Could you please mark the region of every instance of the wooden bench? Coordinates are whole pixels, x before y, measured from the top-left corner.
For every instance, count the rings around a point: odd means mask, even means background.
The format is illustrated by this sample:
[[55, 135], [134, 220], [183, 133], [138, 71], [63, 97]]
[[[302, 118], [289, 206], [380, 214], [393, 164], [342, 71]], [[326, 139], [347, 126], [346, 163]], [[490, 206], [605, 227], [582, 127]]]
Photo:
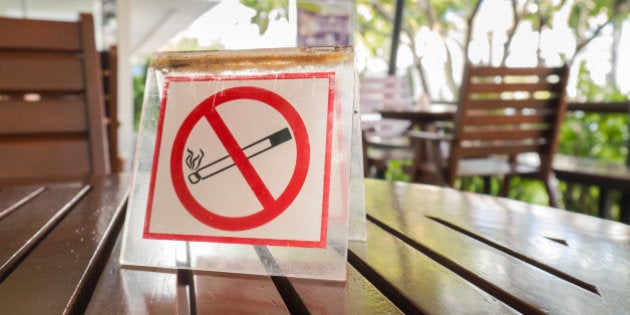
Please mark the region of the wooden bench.
[[[598, 209], [600, 217], [606, 218], [610, 218], [610, 211], [611, 205], [610, 196], [612, 191], [617, 191], [622, 193], [620, 205], [620, 221], [630, 224], [630, 155], [627, 157], [626, 164], [616, 164], [604, 161], [588, 158], [557, 154], [556, 158], [553, 165], [557, 178], [567, 182], [568, 184], [577, 183], [585, 185], [592, 185], [598, 187], [600, 194]], [[604, 103], [568, 103], [568, 111], [582, 111], [592, 113], [630, 114], [630, 102], [608, 102]], [[630, 141], [628, 147], [630, 153]]]
[[[481, 314], [606, 313], [625, 313], [630, 307], [627, 295], [630, 290], [630, 253], [626, 250], [630, 236], [630, 226], [566, 211], [433, 186], [366, 179], [367, 242], [350, 242], [347, 254], [347, 282], [334, 282], [272, 276], [254, 276], [182, 269], [172, 270], [120, 265], [121, 228], [127, 208], [127, 197], [131, 176], [122, 173], [83, 181], [39, 186], [0, 187], [0, 309], [7, 314], [199, 314], [221, 313], [326, 314], [450, 314], [473, 313]], [[173, 253], [157, 251], [154, 258], [172, 257]]]

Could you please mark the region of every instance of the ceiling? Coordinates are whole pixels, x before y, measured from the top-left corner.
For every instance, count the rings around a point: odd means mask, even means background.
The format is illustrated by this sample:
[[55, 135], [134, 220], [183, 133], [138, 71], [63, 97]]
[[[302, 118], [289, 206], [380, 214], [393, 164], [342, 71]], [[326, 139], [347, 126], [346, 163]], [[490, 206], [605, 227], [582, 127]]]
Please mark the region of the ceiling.
[[[197, 18], [220, 2], [220, 0], [116, 0], [118, 4], [130, 8], [130, 22], [129, 43], [132, 54], [142, 54], [154, 51], [179, 32], [183, 30]], [[21, 17], [44, 19], [67, 20], [75, 20], [78, 12], [100, 12], [100, 0], [0, 0], [0, 16]], [[98, 25], [99, 18], [95, 13], [95, 19]]]
[[183, 30], [193, 21], [219, 3], [219, 0], [210, 1], [198, 0], [132, 0], [131, 14], [130, 41], [130, 45], [131, 51], [135, 54], [143, 54], [150, 53], [154, 51], [179, 32]]

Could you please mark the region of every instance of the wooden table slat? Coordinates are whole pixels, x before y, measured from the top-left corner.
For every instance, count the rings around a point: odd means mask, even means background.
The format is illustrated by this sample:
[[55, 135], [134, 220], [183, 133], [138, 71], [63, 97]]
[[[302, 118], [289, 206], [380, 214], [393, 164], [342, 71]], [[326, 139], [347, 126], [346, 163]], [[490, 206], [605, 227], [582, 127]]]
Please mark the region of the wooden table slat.
[[[85, 298], [84, 294], [90, 294], [89, 280], [93, 272], [98, 274], [99, 270], [91, 270], [99, 261], [103, 245], [112, 233], [113, 227], [120, 216], [128, 193], [129, 177], [116, 177], [96, 184], [46, 236], [3, 281], [0, 286], [0, 304], [7, 314], [26, 314], [59, 313], [70, 311]], [[24, 297], [36, 297], [25, 303]]]
[[348, 264], [347, 269], [347, 282], [320, 281], [309, 279], [300, 279], [294, 278], [290, 279], [291, 284], [299, 295], [302, 301], [312, 314], [402, 314], [401, 310], [381, 293], [377, 288], [364, 277], [352, 266]]
[[[30, 202], [19, 207], [12, 207], [6, 208], [6, 215], [0, 222], [0, 237], [3, 241], [3, 245], [0, 249], [0, 279], [4, 279], [18, 262], [31, 250], [80, 199], [90, 188], [84, 185], [64, 185], [53, 187], [31, 199]], [[18, 199], [17, 204], [22, 203]], [[28, 194], [23, 197], [28, 198]]]
[[33, 186], [31, 187], [19, 187], [8, 189], [0, 189], [0, 220], [7, 216], [12, 212], [33, 199], [47, 188], [43, 186]]
[[[421, 185], [384, 185], [380, 182], [366, 182], [378, 186], [367, 188], [379, 198], [368, 199], [368, 213], [372, 220], [391, 228], [416, 243], [444, 256], [512, 295], [531, 298], [529, 302], [554, 312], [583, 311], [593, 307], [592, 312], [630, 309], [628, 301], [610, 301], [620, 290], [630, 292], [630, 263], [628, 247], [630, 228], [624, 224], [571, 213], [565, 211], [482, 195], [467, 193]], [[471, 256], [472, 252], [486, 259], [480, 260]], [[558, 292], [562, 292], [563, 299], [557, 300]], [[437, 204], [449, 205], [438, 209]], [[485, 260], [493, 261], [489, 266]], [[614, 251], [615, 257], [608, 256]]]
[[211, 314], [209, 313], [224, 314], [290, 314], [274, 284], [270, 277], [266, 276], [259, 276], [206, 272], [194, 272], [195, 301], [197, 314]]
[[122, 233], [119, 233], [118, 238], [92, 294], [92, 298], [86, 308], [85, 314], [176, 314], [178, 309], [177, 280], [176, 272], [172, 270], [159, 270], [124, 268], [119, 263]]
[[[351, 251], [350, 262], [358, 270], [406, 313], [412, 313], [423, 312], [431, 314], [490, 313], [494, 314], [517, 313], [513, 308], [505, 304], [486, 292], [468, 282], [453, 272], [412, 247], [373, 224], [368, 222], [367, 227], [367, 235], [368, 239], [366, 244], [351, 242], [349, 246]], [[386, 248], [388, 252], [382, 252]]]

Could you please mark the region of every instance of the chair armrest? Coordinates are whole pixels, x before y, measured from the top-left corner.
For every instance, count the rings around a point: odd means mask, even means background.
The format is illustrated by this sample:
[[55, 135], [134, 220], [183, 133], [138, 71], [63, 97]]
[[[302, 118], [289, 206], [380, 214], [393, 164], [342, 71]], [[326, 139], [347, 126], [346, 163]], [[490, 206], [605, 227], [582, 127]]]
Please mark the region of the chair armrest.
[[407, 134], [410, 138], [421, 139], [419, 140], [440, 141], [451, 141], [455, 138], [452, 135], [448, 134], [437, 133], [431, 132], [421, 131], [415, 130], [411, 130], [407, 132]]

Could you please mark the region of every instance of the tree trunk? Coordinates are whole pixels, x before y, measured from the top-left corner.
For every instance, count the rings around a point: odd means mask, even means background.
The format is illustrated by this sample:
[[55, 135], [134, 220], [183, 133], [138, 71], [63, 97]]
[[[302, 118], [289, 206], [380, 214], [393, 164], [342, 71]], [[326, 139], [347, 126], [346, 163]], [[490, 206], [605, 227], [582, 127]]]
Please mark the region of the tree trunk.
[[611, 48], [610, 46], [611, 54], [611, 64], [612, 66], [610, 71], [607, 76], [607, 81], [617, 87], [619, 86], [617, 72], [619, 43], [620, 43], [622, 26], [622, 21], [618, 20], [614, 20], [612, 24], [613, 28], [612, 39]]
[[[507, 39], [503, 46], [503, 54], [502, 59], [500, 65], [505, 67], [507, 59], [509, 55], [509, 49], [512, 43], [513, 39], [515, 35], [516, 29], [520, 22], [522, 16], [518, 12], [517, 4], [517, 0], [511, 0], [512, 11], [512, 15], [513, 19], [512, 24], [507, 31]], [[526, 1], [525, 5], [529, 4]]]

